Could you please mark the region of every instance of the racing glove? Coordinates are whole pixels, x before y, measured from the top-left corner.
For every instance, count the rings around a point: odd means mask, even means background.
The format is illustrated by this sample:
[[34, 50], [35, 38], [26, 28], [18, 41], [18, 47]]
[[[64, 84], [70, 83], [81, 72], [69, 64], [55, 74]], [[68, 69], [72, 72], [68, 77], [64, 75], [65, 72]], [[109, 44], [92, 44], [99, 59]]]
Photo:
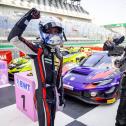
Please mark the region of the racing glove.
[[8, 41], [9, 41], [13, 38], [17, 36], [20, 37], [21, 37], [21, 36], [25, 30], [27, 26], [31, 19], [39, 19], [40, 17], [40, 11], [36, 10], [38, 9], [33, 8], [27, 12], [15, 25], [11, 31], [8, 37]]

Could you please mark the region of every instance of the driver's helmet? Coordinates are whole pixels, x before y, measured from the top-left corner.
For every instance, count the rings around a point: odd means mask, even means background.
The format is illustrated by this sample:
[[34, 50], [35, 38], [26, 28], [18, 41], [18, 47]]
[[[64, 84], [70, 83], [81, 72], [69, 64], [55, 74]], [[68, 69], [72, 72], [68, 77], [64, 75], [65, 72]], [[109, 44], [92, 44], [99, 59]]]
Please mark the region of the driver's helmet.
[[40, 35], [41, 39], [43, 42], [45, 44], [53, 46], [58, 45], [62, 45], [63, 41], [63, 28], [60, 20], [54, 17], [50, 17], [46, 18], [41, 21], [40, 20], [39, 27]]

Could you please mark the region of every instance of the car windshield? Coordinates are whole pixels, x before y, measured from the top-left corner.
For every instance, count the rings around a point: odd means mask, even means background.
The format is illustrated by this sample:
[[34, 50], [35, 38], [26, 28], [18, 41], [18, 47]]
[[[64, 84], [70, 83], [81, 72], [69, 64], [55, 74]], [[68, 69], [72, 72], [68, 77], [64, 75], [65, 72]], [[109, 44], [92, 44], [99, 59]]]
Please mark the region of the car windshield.
[[64, 56], [64, 58], [67, 58], [75, 54], [80, 54], [77, 52], [72, 52]]
[[[102, 65], [102, 67], [106, 67], [106, 64], [108, 66], [112, 64], [111, 58], [106, 55], [95, 54], [89, 57], [89, 58], [85, 60], [80, 64], [81, 66], [90, 67], [98, 67]], [[103, 64], [104, 64], [104, 65], [103, 66]]]

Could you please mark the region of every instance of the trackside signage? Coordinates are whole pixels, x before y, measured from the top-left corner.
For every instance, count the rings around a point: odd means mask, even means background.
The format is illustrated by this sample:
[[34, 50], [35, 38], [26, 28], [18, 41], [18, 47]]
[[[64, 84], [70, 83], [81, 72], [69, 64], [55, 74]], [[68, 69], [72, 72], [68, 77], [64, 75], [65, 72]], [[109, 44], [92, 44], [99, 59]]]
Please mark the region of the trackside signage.
[[0, 55], [0, 59], [2, 60], [6, 60], [7, 59], [6, 55]]

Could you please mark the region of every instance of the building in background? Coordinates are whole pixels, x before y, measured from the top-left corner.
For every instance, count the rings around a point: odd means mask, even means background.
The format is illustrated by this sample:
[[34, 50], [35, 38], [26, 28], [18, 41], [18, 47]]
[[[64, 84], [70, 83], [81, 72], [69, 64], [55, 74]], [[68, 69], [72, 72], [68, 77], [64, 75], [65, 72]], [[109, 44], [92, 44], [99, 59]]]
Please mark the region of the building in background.
[[112, 24], [104, 25], [104, 27], [118, 34], [122, 34], [122, 35], [126, 36], [126, 23], [119, 23], [117, 24]]
[[[11, 46], [7, 41], [7, 36], [17, 20], [25, 13], [30, 9], [34, 7], [40, 10], [42, 18], [49, 16], [54, 16], [60, 19], [62, 22], [64, 26], [66, 36], [68, 40], [68, 42], [64, 44], [69, 45], [74, 45], [76, 46], [82, 44], [80, 45], [91, 44], [98, 44], [102, 42], [109, 36], [113, 34], [110, 30], [106, 30], [106, 28], [97, 26], [98, 25], [92, 24], [92, 19], [89, 13], [84, 8], [81, 4], [81, 0], [0, 0], [0, 44], [1, 42], [3, 47], [3, 43], [7, 42], [7, 45]], [[28, 39], [35, 41], [39, 34], [38, 31], [38, 24], [39, 20], [35, 21], [37, 20], [29, 22], [31, 23], [28, 27], [24, 34]]]

